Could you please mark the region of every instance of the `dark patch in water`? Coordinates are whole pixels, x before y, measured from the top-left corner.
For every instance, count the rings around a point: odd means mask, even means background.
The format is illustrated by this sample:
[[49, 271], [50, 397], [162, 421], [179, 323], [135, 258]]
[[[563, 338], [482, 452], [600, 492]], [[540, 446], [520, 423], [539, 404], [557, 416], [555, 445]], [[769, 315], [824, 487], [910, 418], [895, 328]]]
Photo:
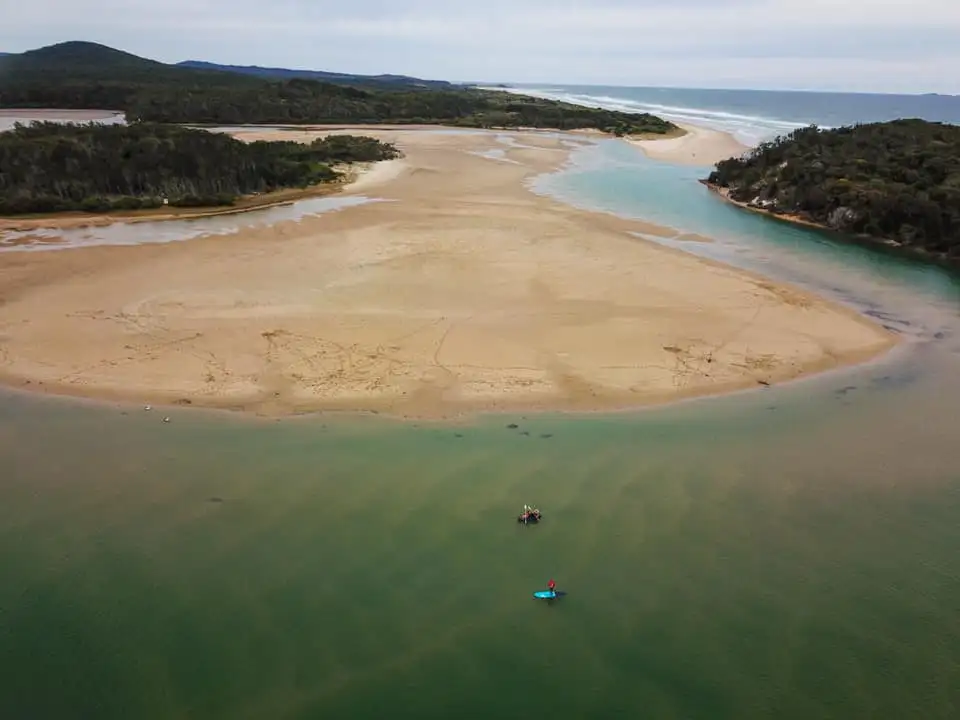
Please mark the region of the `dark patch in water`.
[[213, 503], [223, 503], [224, 501], [225, 500], [221, 497], [216, 496], [208, 498], [208, 502]]
[[911, 372], [906, 372], [898, 374], [889, 374], [872, 379], [871, 383], [876, 386], [895, 387], [906, 385], [916, 379], [916, 374]]
[[947, 334], [943, 331], [939, 331], [935, 333], [934, 332], [933, 338], [939, 340], [946, 338]]
[[454, 437], [458, 438], [462, 438], [463, 436], [463, 434], [459, 433], [454, 433]]
[[857, 386], [846, 386], [835, 391], [836, 395], [840, 396], [844, 395], [849, 392], [857, 389]]
[[531, 432], [527, 431], [521, 431], [519, 434], [526, 436], [529, 436]]
[[[911, 322], [895, 315], [887, 311], [878, 309], [874, 308], [863, 310], [864, 314], [881, 321], [884, 323], [890, 323], [905, 327], [911, 327]], [[888, 329], [893, 329], [884, 324], [884, 327], [888, 327]]]
[[551, 433], [540, 434], [540, 438], [545, 439], [547, 439], [553, 437], [553, 434]]
[[513, 423], [506, 425], [507, 429], [517, 429], [519, 426], [517, 424]]

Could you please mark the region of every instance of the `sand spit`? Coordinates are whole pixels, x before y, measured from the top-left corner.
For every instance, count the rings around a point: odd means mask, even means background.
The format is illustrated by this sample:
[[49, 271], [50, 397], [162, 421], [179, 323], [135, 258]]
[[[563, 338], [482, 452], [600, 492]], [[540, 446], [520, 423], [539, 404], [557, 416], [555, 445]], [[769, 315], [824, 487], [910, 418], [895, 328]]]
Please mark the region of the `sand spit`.
[[[774, 383], [872, 357], [893, 346], [895, 336], [859, 315], [792, 288], [636, 238], [633, 234], [670, 235], [670, 229], [573, 208], [529, 192], [526, 179], [562, 167], [571, 149], [564, 139], [537, 133], [511, 133], [512, 142], [503, 144], [495, 133], [450, 134], [364, 128], [365, 133], [399, 145], [405, 158], [375, 166], [343, 192], [363, 192], [384, 200], [324, 215], [180, 243], [0, 255], [0, 379], [14, 386], [56, 393], [158, 404], [179, 403], [277, 415], [320, 410], [369, 410], [409, 417], [450, 417], [487, 410], [592, 410], [617, 409]], [[289, 131], [243, 133], [244, 137], [292, 137]], [[509, 162], [482, 155], [500, 149]], [[302, 132], [305, 140], [322, 132]]]
[[676, 137], [660, 139], [627, 139], [630, 143], [638, 147], [647, 155], [653, 159], [672, 163], [702, 166], [711, 166], [724, 159], [739, 156], [750, 149], [729, 133], [702, 127], [684, 124], [680, 126], [686, 133]]

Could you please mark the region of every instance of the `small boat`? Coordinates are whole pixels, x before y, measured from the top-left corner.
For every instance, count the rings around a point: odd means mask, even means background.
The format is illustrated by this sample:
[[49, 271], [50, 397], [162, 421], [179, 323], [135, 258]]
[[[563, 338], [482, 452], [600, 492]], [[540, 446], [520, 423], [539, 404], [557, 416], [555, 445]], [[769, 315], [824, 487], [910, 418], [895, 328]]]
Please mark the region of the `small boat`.
[[518, 516], [517, 521], [519, 523], [528, 524], [533, 523], [537, 523], [542, 519], [542, 515], [539, 509], [524, 505], [523, 512]]

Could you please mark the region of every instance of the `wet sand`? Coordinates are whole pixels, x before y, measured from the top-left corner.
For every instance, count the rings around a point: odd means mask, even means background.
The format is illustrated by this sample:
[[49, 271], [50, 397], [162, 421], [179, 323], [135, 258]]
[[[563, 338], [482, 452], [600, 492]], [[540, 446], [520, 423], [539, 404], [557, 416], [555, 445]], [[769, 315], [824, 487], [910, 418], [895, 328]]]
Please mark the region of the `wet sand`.
[[[486, 410], [594, 410], [617, 409], [773, 383], [875, 357], [895, 344], [894, 335], [859, 315], [804, 292], [635, 238], [631, 233], [676, 236], [671, 229], [573, 208], [529, 192], [523, 182], [564, 165], [570, 149], [561, 139], [541, 133], [510, 133], [512, 144], [498, 143], [496, 134], [447, 134], [365, 127], [364, 133], [399, 145], [406, 157], [373, 167], [345, 190], [385, 200], [310, 218], [182, 243], [27, 253], [9, 252], [0, 257], [0, 380], [26, 389], [99, 398], [226, 408], [275, 415], [322, 410], [368, 410], [409, 417], [446, 417]], [[243, 139], [314, 137], [326, 131], [242, 132]]]

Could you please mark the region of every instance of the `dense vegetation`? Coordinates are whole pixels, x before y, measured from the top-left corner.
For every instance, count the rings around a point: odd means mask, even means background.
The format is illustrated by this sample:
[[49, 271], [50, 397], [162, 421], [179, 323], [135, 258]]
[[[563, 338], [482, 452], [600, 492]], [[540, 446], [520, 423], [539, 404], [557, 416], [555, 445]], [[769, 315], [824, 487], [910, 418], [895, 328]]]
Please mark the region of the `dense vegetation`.
[[531, 127], [561, 129], [595, 128], [620, 134], [663, 133], [676, 129], [671, 123], [652, 115], [615, 112], [505, 93], [466, 88], [440, 89], [413, 84], [386, 90], [379, 84], [365, 84], [359, 76], [337, 83], [300, 78], [275, 79], [238, 72], [167, 65], [92, 43], [71, 42], [0, 58], [0, 107], [97, 108], [124, 110], [128, 121], [223, 124], [364, 123], [440, 123], [476, 127]]
[[774, 213], [792, 215], [847, 234], [877, 238], [940, 257], [960, 260], [960, 127], [914, 119], [860, 125], [825, 131], [812, 126], [762, 144], [744, 157], [721, 161], [707, 179], [709, 185], [727, 189], [729, 198]]
[[669, 122], [649, 115], [635, 115], [571, 105], [554, 101], [480, 90], [383, 92], [375, 93], [353, 88], [334, 86], [307, 80], [295, 79], [262, 87], [221, 89], [200, 92], [173, 85], [138, 93], [126, 107], [128, 120], [180, 123], [234, 124], [247, 123], [263, 124], [340, 123], [376, 124], [383, 123], [409, 124], [434, 123], [472, 127], [529, 127], [563, 129], [595, 128], [618, 134], [664, 133], [674, 128]]
[[399, 154], [393, 146], [368, 137], [339, 135], [317, 140], [309, 145], [293, 142], [243, 142], [223, 133], [146, 123], [122, 125], [35, 123], [29, 126], [19, 125], [11, 131], [0, 134], [0, 213], [6, 215], [74, 210], [99, 211], [160, 207], [165, 199], [173, 206], [201, 206], [230, 205], [241, 195], [328, 182], [339, 178], [330, 164], [391, 159]]
[[322, 71], [303, 70], [257, 66], [226, 65], [202, 61], [188, 60], [176, 64], [176, 66], [209, 70], [220, 70], [266, 78], [282, 79], [301, 78], [341, 84], [395, 89], [402, 86], [426, 88], [449, 89], [453, 88], [454, 84], [446, 81], [428, 80], [402, 75], [385, 74], [372, 76]]

